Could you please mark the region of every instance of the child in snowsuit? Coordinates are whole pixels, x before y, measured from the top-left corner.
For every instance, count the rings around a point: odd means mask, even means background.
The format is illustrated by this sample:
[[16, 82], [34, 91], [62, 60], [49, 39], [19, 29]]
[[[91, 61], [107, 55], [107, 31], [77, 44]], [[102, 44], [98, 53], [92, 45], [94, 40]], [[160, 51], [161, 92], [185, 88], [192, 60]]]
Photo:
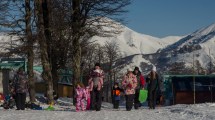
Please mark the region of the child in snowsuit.
[[81, 83], [77, 83], [76, 88], [76, 110], [77, 112], [81, 110], [84, 111], [85, 109], [84, 102], [87, 98], [86, 97], [86, 92], [83, 84]]
[[118, 83], [116, 83], [118, 82], [114, 83], [113, 90], [113, 107], [114, 109], [118, 109], [119, 107], [120, 96], [121, 94], [122, 89], [120, 88]]
[[87, 86], [85, 90], [86, 90], [86, 99], [87, 101], [86, 110], [90, 110], [91, 97], [90, 94], [91, 90], [90, 86]]

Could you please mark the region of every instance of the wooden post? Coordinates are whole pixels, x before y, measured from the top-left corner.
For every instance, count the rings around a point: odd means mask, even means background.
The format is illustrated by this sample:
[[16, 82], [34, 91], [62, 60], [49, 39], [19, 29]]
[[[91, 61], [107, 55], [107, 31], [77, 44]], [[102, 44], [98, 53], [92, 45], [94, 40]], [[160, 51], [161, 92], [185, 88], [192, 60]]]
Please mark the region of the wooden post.
[[194, 58], [194, 52], [193, 54], [193, 86], [194, 92], [193, 90], [194, 94], [193, 92], [194, 96], [193, 94], [194, 99], [193, 103], [195, 104], [196, 100], [195, 87], [195, 71], [194, 67], [195, 63]]

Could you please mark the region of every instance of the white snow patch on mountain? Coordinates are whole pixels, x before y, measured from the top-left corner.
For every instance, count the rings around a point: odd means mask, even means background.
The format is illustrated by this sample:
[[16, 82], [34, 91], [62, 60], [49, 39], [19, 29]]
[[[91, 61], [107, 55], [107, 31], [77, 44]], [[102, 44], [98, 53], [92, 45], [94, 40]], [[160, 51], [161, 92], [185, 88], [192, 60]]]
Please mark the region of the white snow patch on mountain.
[[127, 56], [137, 54], [149, 54], [157, 52], [157, 50], [161, 49], [165, 47], [170, 44], [171, 44], [175, 41], [179, 40], [182, 37], [174, 37], [174, 36], [163, 38], [162, 39], [158, 38], [143, 34], [138, 33], [124, 26], [121, 33], [112, 37], [100, 37], [96, 36], [92, 38], [92, 42], [96, 40], [96, 42], [102, 45], [104, 45], [106, 41], [116, 41], [119, 45], [119, 47], [121, 52], [124, 57]]

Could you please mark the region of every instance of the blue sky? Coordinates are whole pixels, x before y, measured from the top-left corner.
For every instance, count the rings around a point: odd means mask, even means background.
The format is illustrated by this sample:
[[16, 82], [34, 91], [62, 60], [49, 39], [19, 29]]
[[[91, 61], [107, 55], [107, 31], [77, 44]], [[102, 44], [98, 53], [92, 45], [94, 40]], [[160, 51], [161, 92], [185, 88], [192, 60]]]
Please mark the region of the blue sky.
[[137, 32], [157, 37], [163, 37], [172, 35], [177, 36], [186, 35], [195, 31], [200, 28], [208, 26], [214, 23], [215, 23], [215, 0], [133, 0], [132, 4], [128, 7], [129, 12], [125, 15], [127, 21], [126, 26], [132, 29]]

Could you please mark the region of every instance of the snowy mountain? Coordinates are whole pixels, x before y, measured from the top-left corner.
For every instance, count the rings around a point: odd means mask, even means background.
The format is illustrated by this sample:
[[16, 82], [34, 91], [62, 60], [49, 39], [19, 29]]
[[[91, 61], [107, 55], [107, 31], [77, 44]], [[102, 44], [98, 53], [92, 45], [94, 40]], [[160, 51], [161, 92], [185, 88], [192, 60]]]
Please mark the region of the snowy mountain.
[[172, 50], [179, 50], [188, 48], [189, 49], [191, 47], [196, 47], [193, 49], [197, 48], [195, 49], [201, 49], [201, 44], [202, 44], [206, 43], [206, 45], [208, 41], [214, 41], [211, 39], [214, 39], [215, 33], [215, 24], [213, 24], [205, 28], [198, 30], [195, 32], [189, 35], [188, 35], [185, 37], [176, 42], [172, 45], [169, 46], [164, 49], [165, 50], [167, 51]]
[[[208, 73], [209, 66], [213, 66], [211, 68], [212, 72], [215, 60], [215, 54], [214, 56], [215, 50], [215, 23], [209, 26], [198, 30], [192, 33], [182, 37], [178, 36], [170, 36], [163, 38], [158, 38], [138, 33], [126, 27], [123, 27], [122, 33], [114, 37], [109, 38], [105, 38], [95, 37], [93, 39], [98, 41], [98, 43], [103, 44], [109, 40], [116, 41], [119, 45], [121, 52], [124, 56], [121, 63], [122, 64], [126, 64], [125, 68], [121, 68], [121, 71], [125, 72], [127, 68], [136, 66], [140, 67], [143, 73], [147, 73], [151, 68], [152, 65], [156, 65], [161, 72], [170, 71], [174, 66], [180, 68], [173, 68], [176, 69], [189, 69], [188, 71], [184, 70], [185, 74], [190, 74], [194, 65], [195, 71], [199, 71]], [[119, 63], [116, 66], [121, 64]]]
[[179, 40], [173, 44], [169, 45], [165, 48], [158, 52], [160, 53], [152, 56], [157, 59], [156, 64], [163, 63], [163, 66], [158, 65], [162, 68], [163, 68], [167, 66], [172, 66], [173, 64], [180, 63], [184, 63], [184, 67], [191, 68], [192, 68], [194, 64], [194, 69], [197, 71], [196, 69], [206, 71], [204, 72], [209, 72], [209, 66], [211, 66], [212, 72], [214, 68], [215, 56], [214, 51], [215, 53], [215, 24], [213, 24], [209, 26], [198, 30], [190, 34]]
[[145, 65], [150, 66], [152, 64], [150, 60], [146, 60], [143, 56], [143, 55], [148, 54], [152, 54], [157, 52], [158, 51], [163, 49], [172, 44], [176, 42], [182, 38], [181, 36], [170, 36], [163, 38], [159, 38], [143, 34], [138, 33], [125, 26], [123, 26], [120, 34], [117, 35], [112, 37], [100, 37], [96, 36], [92, 38], [92, 41], [96, 41], [98, 43], [102, 45], [104, 45], [106, 41], [115, 41], [119, 46], [119, 48], [123, 57], [118, 64], [117, 62], [115, 67], [120, 66], [123, 64], [126, 64], [126, 66], [122, 68], [121, 67], [121, 72], [125, 73], [124, 72], [128, 69], [126, 68], [133, 68], [136, 66], [138, 66], [142, 68], [142, 71], [146, 71], [150, 68], [143, 68]]
[[151, 36], [143, 34], [138, 33], [132, 30], [125, 26], [122, 27], [122, 32], [119, 34], [112, 37], [99, 37], [97, 36], [92, 38], [93, 41], [96, 41], [95, 40], [102, 45], [106, 42], [104, 41], [115, 41], [119, 44], [120, 50], [122, 54], [124, 57], [137, 54], [151, 54], [156, 52], [160, 49], [162, 49], [171, 44], [175, 42], [181, 38], [182, 37], [176, 36], [171, 36], [163, 38], [158, 38]]
[[[138, 65], [144, 73], [145, 73], [151, 69], [150, 67], [154, 64], [158, 67], [158, 70], [167, 71], [171, 69], [177, 62], [177, 65], [182, 67], [189, 68], [193, 68], [193, 64], [196, 70], [198, 66], [201, 67], [201, 70], [208, 70], [209, 63], [213, 67], [215, 60], [215, 24], [198, 30], [192, 33], [185, 36], [168, 36], [163, 38], [159, 38], [143, 34], [138, 33], [132, 30], [127, 27], [122, 25], [121, 33], [111, 37], [102, 37], [94, 36], [91, 40], [96, 42], [102, 45], [104, 45], [106, 41], [115, 41], [119, 46], [123, 58], [115, 64], [115, 67], [119, 66], [123, 64], [125, 66], [121, 68], [121, 72], [125, 72], [129, 68], [133, 68]], [[12, 39], [15, 39], [14, 36], [7, 35], [4, 33], [0, 33], [0, 44], [1, 48], [0, 50], [2, 54], [14, 44]]]

